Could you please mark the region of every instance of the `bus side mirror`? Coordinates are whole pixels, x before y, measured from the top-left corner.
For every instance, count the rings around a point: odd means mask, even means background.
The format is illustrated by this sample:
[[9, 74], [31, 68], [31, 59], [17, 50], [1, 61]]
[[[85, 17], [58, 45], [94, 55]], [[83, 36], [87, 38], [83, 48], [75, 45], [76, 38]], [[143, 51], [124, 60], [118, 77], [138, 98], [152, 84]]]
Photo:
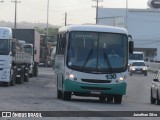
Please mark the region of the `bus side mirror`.
[[38, 53], [37, 52], [37, 50], [34, 50], [34, 54]]
[[134, 50], [134, 42], [132, 40], [132, 36], [130, 35], [128, 35], [129, 45], [129, 53], [132, 54]]
[[133, 54], [134, 46], [134, 42], [133, 41], [129, 41], [129, 53], [132, 54]]

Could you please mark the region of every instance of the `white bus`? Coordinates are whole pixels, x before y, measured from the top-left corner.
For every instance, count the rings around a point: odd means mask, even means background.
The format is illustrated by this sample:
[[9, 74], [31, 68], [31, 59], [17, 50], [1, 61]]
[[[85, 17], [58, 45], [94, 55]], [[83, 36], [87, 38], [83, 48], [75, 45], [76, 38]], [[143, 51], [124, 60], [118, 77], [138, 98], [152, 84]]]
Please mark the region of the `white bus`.
[[70, 25], [72, 26], [67, 26], [60, 28], [57, 37], [57, 46], [55, 60], [55, 68], [57, 87], [57, 99], [70, 100], [72, 95], [81, 96], [90, 96], [99, 97], [99, 101], [105, 101], [107, 97], [107, 101], [114, 101], [114, 103], [121, 104], [122, 96], [126, 94], [126, 85], [127, 87], [126, 80], [127, 76], [128, 56], [128, 51], [133, 52], [133, 44], [132, 40], [128, 45], [128, 34], [126, 29], [108, 26], [94, 25]]

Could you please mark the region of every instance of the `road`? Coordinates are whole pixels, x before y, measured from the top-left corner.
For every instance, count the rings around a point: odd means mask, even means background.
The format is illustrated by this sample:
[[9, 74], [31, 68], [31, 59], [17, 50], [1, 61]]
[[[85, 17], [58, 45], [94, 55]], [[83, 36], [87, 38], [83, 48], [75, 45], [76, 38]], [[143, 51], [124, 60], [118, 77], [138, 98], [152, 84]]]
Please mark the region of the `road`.
[[[153, 111], [160, 111], [160, 106], [156, 105], [150, 104], [150, 88], [153, 77], [154, 78], [155, 74], [151, 73], [148, 73], [148, 76], [144, 76], [140, 74], [137, 74], [132, 76], [128, 76], [128, 80], [127, 93], [123, 98], [122, 104], [104, 103], [99, 102], [98, 98], [90, 97], [78, 97], [72, 96], [72, 100], [71, 101], [67, 101], [59, 100], [56, 98], [56, 89], [54, 77], [54, 72], [52, 68], [48, 68], [40, 67], [39, 69], [39, 73], [38, 77], [32, 78], [30, 78], [30, 81], [25, 83], [21, 85], [17, 85], [9, 87], [0, 87], [0, 111], [148, 111], [146, 110]], [[93, 119], [92, 117], [88, 118], [84, 117], [88, 120], [96, 120], [95, 116]], [[127, 120], [130, 119], [132, 120], [133, 118], [128, 118], [124, 117], [126, 118], [118, 118]], [[56, 118], [59, 120], [64, 119], [60, 117]], [[8, 120], [13, 120], [11, 119], [18, 120], [14, 118], [6, 119]], [[104, 120], [106, 119], [102, 117], [98, 119]], [[159, 119], [157, 118], [153, 118], [157, 120]], [[135, 118], [134, 119], [139, 119], [137, 118], [133, 117]], [[113, 120], [115, 119], [117, 118], [113, 118]], [[147, 119], [150, 120], [150, 118]], [[50, 119], [52, 118], [47, 118]], [[71, 118], [66, 118], [69, 119]], [[81, 118], [76, 118], [79, 119]]]

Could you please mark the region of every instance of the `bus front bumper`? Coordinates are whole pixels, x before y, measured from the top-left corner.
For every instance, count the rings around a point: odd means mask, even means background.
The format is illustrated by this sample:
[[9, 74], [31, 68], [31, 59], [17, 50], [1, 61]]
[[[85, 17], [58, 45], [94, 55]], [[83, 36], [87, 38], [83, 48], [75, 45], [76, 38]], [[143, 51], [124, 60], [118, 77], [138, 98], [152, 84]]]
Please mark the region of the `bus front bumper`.
[[70, 80], [68, 80], [68, 79], [64, 81], [64, 91], [73, 92], [88, 93], [92, 93], [90, 94], [95, 93], [104, 94], [108, 94], [125, 95], [126, 94], [126, 90], [127, 84], [125, 82], [117, 84], [93, 84], [83, 83], [77, 82]]

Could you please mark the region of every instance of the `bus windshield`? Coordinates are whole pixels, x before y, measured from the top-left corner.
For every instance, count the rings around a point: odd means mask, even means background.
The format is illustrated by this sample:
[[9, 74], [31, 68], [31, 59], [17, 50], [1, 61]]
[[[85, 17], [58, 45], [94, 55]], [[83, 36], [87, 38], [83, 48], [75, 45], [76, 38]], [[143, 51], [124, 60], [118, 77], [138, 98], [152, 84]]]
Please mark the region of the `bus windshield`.
[[10, 49], [10, 40], [8, 39], [0, 39], [0, 55], [9, 55]]
[[127, 69], [128, 49], [128, 40], [127, 35], [123, 34], [111, 33], [88, 32], [82, 32], [76, 31], [78, 32], [70, 32], [69, 36], [67, 54], [67, 67], [71, 69], [76, 70], [83, 72], [98, 73], [114, 73], [123, 72]]

